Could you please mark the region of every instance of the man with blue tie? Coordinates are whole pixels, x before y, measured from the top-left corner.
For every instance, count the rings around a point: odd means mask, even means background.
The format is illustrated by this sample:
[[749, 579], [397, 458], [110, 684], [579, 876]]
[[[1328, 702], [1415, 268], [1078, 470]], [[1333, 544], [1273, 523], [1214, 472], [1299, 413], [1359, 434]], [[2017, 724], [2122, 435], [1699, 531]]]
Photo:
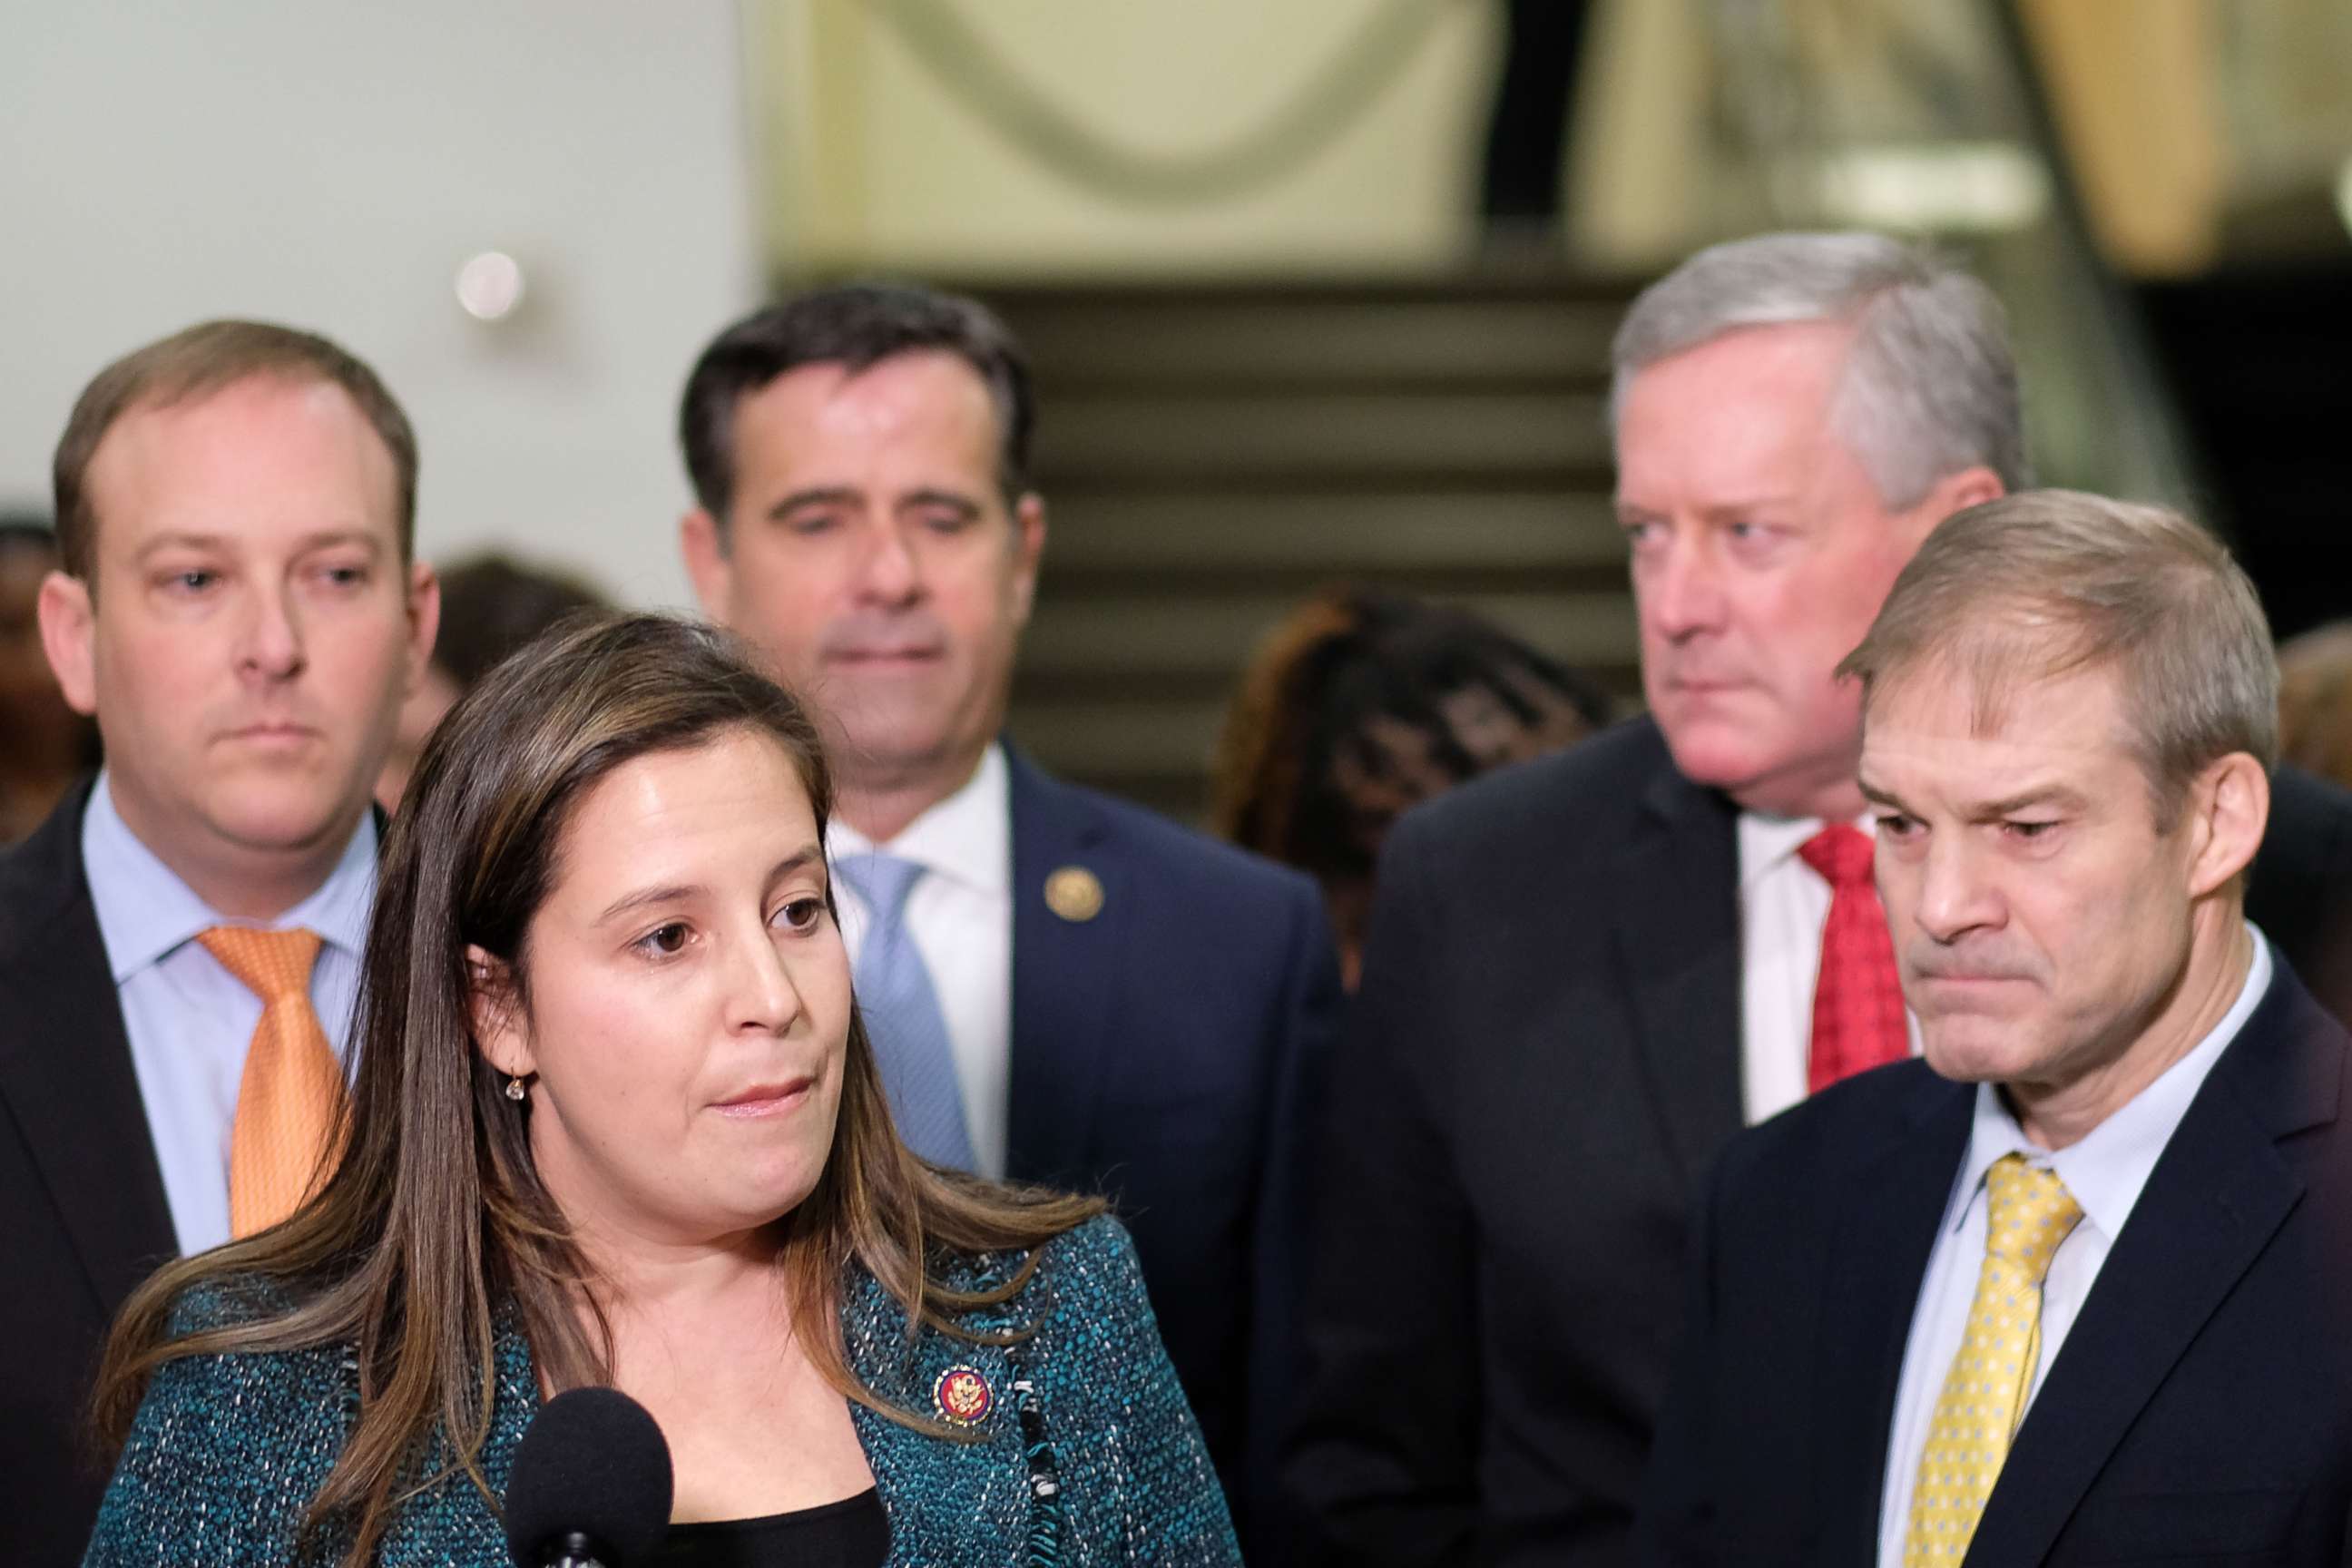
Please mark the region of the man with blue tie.
[[684, 555], [704, 607], [757, 645], [824, 715], [840, 792], [830, 848], [856, 978], [903, 1135], [927, 1159], [992, 1176], [1108, 1193], [1131, 1227], [1168, 1347], [1240, 1512], [1242, 1465], [1279, 1403], [1296, 1235], [1285, 1159], [1338, 1006], [1337, 964], [1312, 883], [1118, 801], [1054, 780], [999, 738], [1045, 536], [1045, 504], [1026, 478], [1034, 412], [1024, 356], [1000, 321], [977, 303], [919, 289], [859, 285], [818, 291], [756, 313], [725, 331], [699, 357], [683, 395], [680, 437], [698, 504], [681, 523]]
[[415, 446], [408, 421], [369, 367], [322, 338], [258, 322], [215, 321], [130, 353], [93, 379], [72, 410], [54, 463], [62, 569], [44, 580], [37, 610], [46, 654], [71, 706], [97, 717], [106, 764], [0, 864], [0, 1247], [18, 1287], [0, 1295], [0, 1465], [11, 1507], [0, 1511], [0, 1562], [40, 1568], [79, 1562], [106, 1478], [84, 1460], [83, 1409], [101, 1334], [128, 1292], [159, 1263], [267, 1228], [299, 1205], [326, 1151], [343, 1095], [346, 1045], [373, 894], [377, 832], [369, 797], [406, 693], [421, 679], [438, 617], [434, 574], [412, 557]]

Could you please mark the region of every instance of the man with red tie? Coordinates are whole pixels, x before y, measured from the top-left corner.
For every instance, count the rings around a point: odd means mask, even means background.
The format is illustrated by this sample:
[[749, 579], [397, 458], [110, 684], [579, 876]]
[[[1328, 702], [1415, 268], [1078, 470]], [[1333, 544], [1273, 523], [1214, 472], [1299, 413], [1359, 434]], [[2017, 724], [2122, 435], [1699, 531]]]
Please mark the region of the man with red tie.
[[16, 1283], [0, 1296], [0, 1469], [11, 1505], [0, 1513], [0, 1562], [45, 1568], [80, 1561], [106, 1478], [86, 1454], [83, 1411], [100, 1337], [130, 1289], [163, 1260], [266, 1229], [299, 1205], [325, 1154], [344, 1091], [347, 1041], [374, 883], [377, 830], [370, 792], [433, 643], [439, 603], [433, 573], [412, 556], [416, 446], [407, 419], [369, 367], [323, 338], [263, 323], [218, 321], [147, 345], [100, 372], [76, 403], [55, 458], [61, 568], [43, 583], [38, 609], [44, 648], [68, 702], [98, 720], [106, 763], [0, 864], [0, 1247]]
[[[1980, 282], [1910, 247], [1870, 234], [1769, 236], [1705, 250], [1640, 296], [1616, 337], [1612, 411], [1649, 712], [1564, 753], [1477, 781], [1406, 816], [1387, 843], [1350, 1039], [1335, 1058], [1304, 1339], [1304, 1389], [1281, 1473], [1297, 1564], [1612, 1564], [1622, 1562], [1682, 1312], [1690, 1204], [1716, 1154], [1738, 1132], [1845, 1077], [1906, 1058], [1914, 1048], [1872, 874], [1871, 824], [1857, 781], [1859, 693], [1835, 676], [1912, 553], [1944, 517], [2029, 483], [2016, 376], [2000, 305]], [[2250, 910], [2294, 961], [2325, 926], [2325, 882], [2352, 848], [2352, 804], [2309, 780], [2283, 773]]]

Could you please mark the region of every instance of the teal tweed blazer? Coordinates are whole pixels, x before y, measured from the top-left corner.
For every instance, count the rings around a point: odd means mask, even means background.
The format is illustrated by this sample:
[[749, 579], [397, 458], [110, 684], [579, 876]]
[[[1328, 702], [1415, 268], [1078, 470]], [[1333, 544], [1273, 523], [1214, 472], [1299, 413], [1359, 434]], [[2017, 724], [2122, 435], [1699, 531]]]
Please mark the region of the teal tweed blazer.
[[[890, 1563], [907, 1568], [1083, 1568], [1093, 1563], [1238, 1568], [1240, 1558], [1225, 1504], [1191, 1412], [1167, 1360], [1126, 1233], [1101, 1217], [1047, 1244], [1031, 1282], [1011, 1302], [963, 1320], [972, 1329], [1035, 1325], [1034, 1337], [1008, 1349], [971, 1344], [927, 1329], [909, 1338], [904, 1310], [862, 1270], [846, 1281], [841, 1320], [851, 1363], [876, 1394], [904, 1409], [932, 1415], [936, 1390], [970, 1399], [984, 1384], [987, 1406], [969, 1444], [902, 1427], [855, 1405], [851, 1410], [891, 1527]], [[328, 1533], [298, 1554], [297, 1525], [342, 1447], [357, 1413], [357, 1363], [348, 1346], [299, 1352], [188, 1358], [167, 1365], [152, 1383], [101, 1508], [85, 1568], [148, 1568], [184, 1562], [221, 1568], [333, 1563], [342, 1542]], [[378, 1551], [383, 1568], [506, 1568], [509, 1562], [499, 1519], [468, 1480], [453, 1475], [404, 1505]], [[497, 1342], [497, 1393], [482, 1465], [493, 1489], [503, 1493], [515, 1452], [540, 1403], [537, 1377], [522, 1334], [508, 1331]], [[971, 1261], [951, 1282], [980, 1287], [1006, 1278], [1023, 1258], [1008, 1254]], [[220, 1298], [184, 1302], [174, 1318], [183, 1331], [234, 1315]]]

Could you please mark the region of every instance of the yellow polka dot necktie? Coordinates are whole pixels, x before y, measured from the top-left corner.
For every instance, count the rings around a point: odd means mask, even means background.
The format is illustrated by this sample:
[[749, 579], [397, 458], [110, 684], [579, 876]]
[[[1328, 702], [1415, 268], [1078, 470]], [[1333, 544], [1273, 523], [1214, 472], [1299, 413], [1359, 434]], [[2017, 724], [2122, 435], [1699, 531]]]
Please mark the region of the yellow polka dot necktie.
[[320, 1173], [345, 1088], [343, 1073], [310, 1001], [310, 979], [322, 940], [308, 930], [265, 931], [238, 927], [214, 927], [200, 934], [198, 941], [227, 971], [262, 1000], [264, 1006], [244, 1065], [231, 1133], [229, 1191], [232, 1236], [240, 1238], [285, 1220], [309, 1195]]
[[1957, 1563], [1964, 1557], [2007, 1456], [2040, 1355], [2042, 1286], [2055, 1252], [2081, 1217], [2081, 1210], [2055, 1173], [2011, 1152], [1997, 1161], [1987, 1173], [1988, 1207], [1987, 1250], [1963, 1338], [1942, 1386], [1916, 1475], [1904, 1557], [1905, 1566]]

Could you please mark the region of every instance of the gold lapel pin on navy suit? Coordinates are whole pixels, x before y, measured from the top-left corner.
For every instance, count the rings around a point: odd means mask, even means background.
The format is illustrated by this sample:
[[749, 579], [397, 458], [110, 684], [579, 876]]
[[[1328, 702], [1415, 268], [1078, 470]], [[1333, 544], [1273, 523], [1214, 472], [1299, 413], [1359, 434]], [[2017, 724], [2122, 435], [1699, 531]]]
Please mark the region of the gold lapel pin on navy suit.
[[1044, 893], [1047, 907], [1059, 918], [1072, 923], [1084, 923], [1098, 916], [1105, 904], [1104, 886], [1095, 873], [1081, 865], [1066, 865], [1053, 871], [1045, 881]]

